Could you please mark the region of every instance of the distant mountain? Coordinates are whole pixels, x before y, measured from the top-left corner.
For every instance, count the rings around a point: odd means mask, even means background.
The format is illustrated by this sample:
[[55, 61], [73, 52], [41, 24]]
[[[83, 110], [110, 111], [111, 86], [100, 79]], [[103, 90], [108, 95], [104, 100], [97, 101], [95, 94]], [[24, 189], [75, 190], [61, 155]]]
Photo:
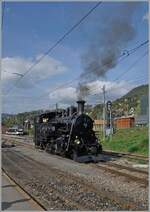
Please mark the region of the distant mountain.
[[[135, 88], [130, 91], [125, 95], [118, 99], [112, 102], [112, 114], [114, 117], [119, 116], [126, 115], [130, 115], [132, 110], [132, 114], [134, 111], [134, 114], [139, 114], [141, 109], [141, 102], [140, 100], [142, 96], [147, 96], [148, 98], [148, 85], [143, 85]], [[27, 119], [33, 121], [34, 116], [35, 116], [45, 111], [41, 110], [36, 110], [38, 111], [33, 111], [29, 112], [19, 113], [15, 115], [4, 113], [2, 115], [2, 123], [7, 126], [12, 126], [15, 124], [23, 124], [23, 122]], [[94, 119], [100, 119], [102, 118], [103, 110], [103, 105], [101, 104], [97, 104], [93, 109], [90, 105], [90, 107], [86, 107], [86, 112]]]
[[2, 120], [4, 118], [8, 118], [14, 116], [13, 114], [3, 113], [1, 114]]
[[13, 114], [2, 113], [2, 123], [4, 126], [11, 127], [15, 125], [23, 125], [24, 121], [28, 119], [33, 121], [34, 117], [35, 116], [43, 112], [43, 110], [39, 110], [35, 111], [27, 112], [15, 114], [11, 115]]

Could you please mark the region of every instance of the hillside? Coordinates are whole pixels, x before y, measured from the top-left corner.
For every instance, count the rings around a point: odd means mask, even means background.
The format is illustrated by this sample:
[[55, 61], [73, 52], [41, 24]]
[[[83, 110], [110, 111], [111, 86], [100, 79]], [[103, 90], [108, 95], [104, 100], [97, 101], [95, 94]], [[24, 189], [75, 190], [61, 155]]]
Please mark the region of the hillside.
[[23, 125], [23, 122], [27, 119], [31, 119], [29, 120], [33, 121], [34, 117], [35, 116], [43, 112], [43, 110], [39, 110], [35, 111], [27, 112], [15, 114], [12, 114], [14, 115], [2, 113], [2, 125], [5, 125], [7, 127], [12, 127], [12, 126], [17, 124], [18, 125]]
[[125, 98], [132, 98], [136, 96], [138, 98], [139, 98], [143, 95], [148, 95], [148, 87], [149, 89], [148, 85], [147, 83], [147, 85], [143, 85], [136, 87], [130, 91], [120, 99]]
[[3, 112], [1, 116], [3, 120], [3, 118], [8, 118], [13, 116], [13, 114], [4, 113]]
[[[142, 85], [135, 88], [130, 91], [125, 95], [118, 99], [112, 102], [112, 110], [113, 116], [131, 115], [131, 110], [135, 111], [134, 112], [134, 114], [139, 114], [141, 109], [141, 104], [140, 100], [142, 96], [144, 96], [148, 97], [148, 85]], [[103, 109], [103, 105], [101, 104], [99, 104], [94, 107], [90, 113], [90, 114], [93, 119], [102, 118]], [[148, 98], [147, 99], [148, 101]]]
[[[127, 115], [125, 114], [130, 114], [130, 109], [133, 108], [134, 108], [134, 112], [135, 114], [139, 114], [140, 112], [140, 98], [144, 95], [148, 96], [148, 85], [143, 85], [138, 87], [137, 87], [128, 92], [127, 94], [120, 98], [114, 101], [113, 102], [113, 106], [112, 115], [116, 117], [116, 116]], [[43, 112], [42, 110], [38, 110], [36, 111], [27, 112], [16, 114], [17, 115], [6, 114], [2, 114], [2, 122], [5, 126], [9, 127], [14, 125], [15, 124], [23, 124], [23, 121], [27, 119], [31, 119], [29, 120], [33, 121], [34, 116], [38, 114]], [[98, 104], [93, 108], [91, 110], [91, 107], [86, 110], [90, 116], [94, 119], [98, 119], [102, 118], [103, 110], [103, 106], [102, 104]]]

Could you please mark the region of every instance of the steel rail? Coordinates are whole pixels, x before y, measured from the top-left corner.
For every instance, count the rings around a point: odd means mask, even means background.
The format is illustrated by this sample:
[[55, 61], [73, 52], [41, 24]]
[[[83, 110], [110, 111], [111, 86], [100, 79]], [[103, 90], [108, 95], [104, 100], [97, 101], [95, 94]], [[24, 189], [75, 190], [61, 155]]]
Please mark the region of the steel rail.
[[[91, 191], [95, 193], [103, 198], [110, 198], [108, 199], [119, 204], [124, 208], [128, 207], [129, 209], [133, 209], [135, 208], [137, 204], [135, 202], [127, 203], [122, 198], [121, 200], [118, 196], [114, 196], [110, 195], [110, 197], [108, 197], [108, 193], [104, 191], [102, 193], [94, 186], [89, 182], [85, 181], [81, 179], [79, 180], [77, 176], [71, 175], [67, 180], [68, 183], [71, 180], [75, 181], [73, 182], [81, 183], [85, 188], [84, 187], [83, 191], [81, 187], [81, 191], [84, 192], [91, 192]], [[38, 167], [42, 165], [43, 168], [43, 163], [35, 161], [36, 160], [32, 159], [20, 154], [19, 152], [15, 152], [16, 156], [17, 156], [27, 161], [27, 164], [35, 164], [30, 166], [34, 167]], [[55, 190], [58, 195], [63, 199], [68, 202], [68, 196], [67, 196], [62, 193], [60, 188], [56, 187], [55, 186]], [[83, 208], [85, 209], [87, 205], [86, 204], [81, 206], [80, 203], [78, 203], [75, 201], [71, 199], [70, 203], [74, 205], [74, 202], [79, 208], [79, 209], [83, 210]], [[66, 174], [61, 173], [61, 176], [65, 178], [63, 179], [66, 179]], [[13, 163], [13, 161], [10, 157], [10, 162]], [[48, 165], [44, 165], [44, 167], [49, 167]], [[7, 154], [5, 159], [8, 160]], [[16, 165], [17, 168], [21, 168], [23, 167], [19, 167]], [[40, 170], [39, 168], [37, 169]], [[70, 198], [69, 199], [70, 201]]]
[[[124, 177], [128, 180], [133, 180], [133, 181], [138, 183], [143, 184], [146, 186], [148, 186], [148, 179], [144, 178], [142, 178], [129, 174], [125, 172], [119, 171], [121, 170], [117, 168], [117, 170], [115, 164], [113, 168], [113, 163], [110, 165], [102, 164], [96, 165], [98, 164], [91, 164], [91, 166], [99, 170], [102, 169], [105, 171], [106, 171], [118, 176], [118, 175]], [[127, 168], [126, 171], [128, 171]], [[115, 170], [114, 168], [115, 166]]]
[[47, 211], [47, 209], [36, 199], [27, 191], [11, 176], [10, 177], [10, 173], [9, 175], [8, 173], [3, 167], [2, 169], [3, 173], [16, 185], [28, 196], [29, 196], [31, 200], [32, 200], [39, 206], [41, 210]]
[[[111, 171], [111, 172], [115, 172], [114, 171], [121, 175], [127, 176], [127, 177], [131, 176], [130, 178], [134, 179], [133, 178], [133, 176], [135, 180], [141, 182], [141, 178], [143, 180], [144, 184], [147, 184], [147, 180], [142, 178], [137, 177], [130, 174], [124, 173], [121, 171], [119, 170], [122, 170], [129, 171], [133, 173], [133, 172], [137, 174], [138, 173], [143, 174], [148, 176], [148, 171], [142, 170], [132, 167], [127, 166], [120, 164], [119, 164], [112, 162], [108, 161], [110, 162], [104, 160], [105, 163], [101, 164], [99, 162], [98, 166], [97, 164], [93, 164], [97, 168], [102, 167], [102, 169], [107, 169]], [[15, 140], [12, 141], [13, 143], [18, 144], [22, 146], [26, 146], [24, 147], [35, 149], [34, 145], [28, 142], [22, 141], [21, 142], [20, 137], [17, 141], [16, 138], [14, 138]], [[114, 155], [120, 157], [122, 156], [118, 155], [121, 153], [108, 152], [108, 154], [106, 152], [102, 152], [104, 153], [104, 157], [105, 155]], [[118, 170], [112, 170], [112, 167], [116, 168]]]
[[104, 150], [103, 153], [103, 154], [108, 155], [110, 155], [118, 157], [124, 157], [136, 159], [140, 159], [146, 161], [150, 160], [149, 159], [147, 156], [143, 156], [143, 155], [136, 154], [125, 152], [117, 152], [108, 150]]

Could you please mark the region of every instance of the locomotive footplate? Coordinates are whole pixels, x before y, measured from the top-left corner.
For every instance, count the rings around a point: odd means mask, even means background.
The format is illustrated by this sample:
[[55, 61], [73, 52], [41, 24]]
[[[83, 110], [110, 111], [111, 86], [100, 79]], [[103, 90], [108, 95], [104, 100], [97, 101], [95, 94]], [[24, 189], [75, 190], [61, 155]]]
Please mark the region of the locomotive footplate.
[[104, 161], [107, 159], [104, 157], [105, 156], [100, 154], [96, 156], [92, 155], [79, 156], [74, 159], [76, 162], [84, 163], [89, 162], [97, 162]]

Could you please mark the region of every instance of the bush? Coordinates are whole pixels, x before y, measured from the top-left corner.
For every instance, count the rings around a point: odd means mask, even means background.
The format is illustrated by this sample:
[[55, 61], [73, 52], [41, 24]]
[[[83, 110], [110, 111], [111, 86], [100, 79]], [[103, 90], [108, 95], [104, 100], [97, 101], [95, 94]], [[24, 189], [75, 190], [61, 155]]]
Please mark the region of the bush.
[[128, 152], [137, 152], [139, 149], [140, 148], [136, 145], [131, 145], [133, 146], [128, 147]]

